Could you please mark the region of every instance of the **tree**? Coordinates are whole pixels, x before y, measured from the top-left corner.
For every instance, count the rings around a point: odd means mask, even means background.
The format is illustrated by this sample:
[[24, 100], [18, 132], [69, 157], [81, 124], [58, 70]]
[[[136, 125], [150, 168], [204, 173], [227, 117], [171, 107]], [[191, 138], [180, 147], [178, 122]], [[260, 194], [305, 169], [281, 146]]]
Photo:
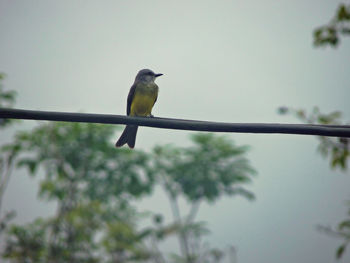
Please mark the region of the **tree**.
[[[350, 4], [340, 4], [333, 19], [326, 25], [318, 27], [314, 31], [314, 45], [317, 47], [329, 45], [336, 48], [340, 41], [340, 36], [345, 36], [350, 35]], [[337, 169], [338, 168], [345, 172], [348, 168], [348, 164], [350, 157], [350, 142], [349, 138], [342, 138], [322, 137], [317, 137], [319, 141], [318, 150], [324, 158], [329, 158], [331, 169]], [[321, 113], [318, 107], [314, 107], [310, 114], [304, 110], [285, 107], [279, 107], [279, 114], [291, 114], [306, 123], [313, 124], [338, 125], [342, 125], [341, 116], [341, 112], [335, 111], [327, 114]], [[349, 210], [349, 218], [339, 223], [336, 229], [329, 227], [319, 226], [320, 230], [326, 233], [343, 239], [343, 243], [338, 248], [336, 252], [336, 258], [340, 259], [344, 253], [347, 246], [350, 242], [350, 209]], [[350, 201], [347, 205], [350, 207]]]
[[[115, 257], [119, 250], [113, 251], [113, 247], [99, 244], [96, 239], [97, 235], [108, 236], [108, 231], [115, 222], [125, 222], [124, 227], [118, 230], [123, 231], [133, 225], [136, 214], [129, 204], [129, 200], [152, 192], [153, 178], [151, 174], [145, 173], [143, 168], [148, 158], [142, 151], [116, 150], [109, 139], [114, 135], [115, 127], [110, 125], [103, 125], [72, 123], [45, 123], [29, 132], [18, 132], [14, 142], [3, 147], [4, 150], [14, 154], [17, 167], [26, 167], [32, 176], [37, 175], [40, 167], [44, 172], [46, 177], [40, 182], [39, 196], [49, 201], [55, 201], [57, 205], [56, 215], [47, 219], [37, 220], [33, 223], [25, 226], [13, 226], [8, 233], [4, 257], [10, 259], [29, 262], [100, 262], [104, 249], [111, 253], [106, 259]], [[129, 257], [133, 257], [136, 252], [131, 246], [119, 253], [124, 262]], [[32, 246], [40, 243], [42, 246], [36, 245], [34, 250]]]
[[[316, 47], [328, 45], [335, 47], [339, 44], [341, 35], [344, 36], [350, 35], [350, 4], [340, 4], [335, 15], [328, 25], [326, 25], [319, 27], [314, 30], [314, 44]], [[332, 138], [320, 137], [319, 150], [324, 157], [330, 157], [330, 165], [333, 170], [338, 167], [344, 171], [346, 171], [348, 167], [348, 163], [350, 156], [350, 144], [348, 138]], [[292, 110], [291, 112], [297, 116], [300, 119], [309, 123], [333, 124], [337, 125], [340, 124], [341, 112], [333, 112], [329, 114], [322, 114], [316, 106], [308, 117], [304, 110]], [[336, 252], [336, 258], [340, 259], [344, 253], [347, 246], [350, 242], [350, 202], [348, 203], [349, 209], [349, 218], [339, 223], [337, 229], [333, 229], [329, 227], [320, 226], [319, 229], [331, 235], [333, 235], [343, 239], [343, 243], [338, 248]], [[288, 109], [282, 109], [282, 113], [288, 112]]]
[[[15, 215], [14, 211], [8, 211], [2, 217], [2, 205], [4, 194], [6, 190], [10, 177], [13, 166], [13, 155], [6, 152], [2, 152], [0, 148], [0, 237], [2, 232], [6, 229], [8, 223]], [[4, 107], [11, 108], [15, 104], [16, 96], [16, 91], [5, 91], [3, 85], [3, 81], [5, 78], [5, 74], [0, 73], [0, 107]], [[0, 119], [0, 130], [8, 127], [14, 123], [14, 120], [4, 119]]]
[[[329, 156], [330, 165], [332, 169], [340, 168], [341, 170], [346, 171], [348, 166], [348, 163], [350, 155], [350, 143], [349, 138], [328, 137], [318, 136], [317, 138], [320, 143], [318, 147], [318, 151], [320, 152], [323, 157], [328, 158]], [[332, 112], [327, 114], [321, 113], [318, 107], [314, 107], [312, 111], [308, 115], [305, 110], [299, 109], [295, 109], [284, 107], [279, 108], [279, 114], [291, 114], [295, 116], [302, 121], [309, 124], [341, 125], [347, 125], [342, 123], [341, 118], [342, 117], [341, 112], [337, 111]]]
[[[322, 156], [329, 159], [331, 169], [335, 169], [339, 168], [346, 173], [350, 159], [350, 142], [349, 138], [325, 137], [316, 137], [319, 141], [318, 149]], [[335, 111], [327, 114], [321, 113], [318, 107], [314, 107], [311, 113], [307, 114], [305, 110], [298, 110], [290, 108], [282, 107], [278, 110], [282, 114], [292, 114], [305, 123], [313, 124], [338, 125], [342, 125], [341, 116], [341, 112]], [[326, 233], [337, 237], [343, 240], [342, 244], [338, 248], [336, 252], [336, 258], [340, 259], [344, 253], [347, 246], [350, 242], [350, 202], [348, 202], [349, 209], [348, 218], [340, 222], [335, 229], [330, 227], [319, 226], [319, 229]]]
[[[111, 141], [115, 136], [116, 126], [74, 123], [63, 123], [53, 122], [42, 124], [30, 131], [17, 133], [13, 142], [3, 147], [3, 151], [11, 152], [16, 168], [25, 167], [31, 176], [37, 176], [42, 171], [46, 175], [40, 183], [39, 198], [57, 203], [56, 214], [48, 218], [39, 218], [26, 225], [12, 225], [8, 230], [3, 257], [13, 262], [119, 262], [142, 261], [165, 262], [166, 256], [158, 249], [158, 244], [170, 235], [178, 235], [182, 250], [181, 255], [173, 254], [172, 261], [197, 262], [216, 262], [224, 256], [221, 250], [202, 246], [200, 239], [207, 231], [204, 223], [195, 221], [195, 216], [202, 201], [214, 202], [222, 195], [242, 195], [250, 199], [254, 196], [240, 185], [249, 182], [254, 171], [244, 155], [248, 147], [237, 147], [228, 138], [206, 134], [192, 136], [194, 146], [183, 148], [171, 146], [156, 146], [152, 152], [147, 154], [140, 150], [116, 149]], [[150, 194], [157, 184], [161, 184], [168, 195], [174, 210], [174, 222], [164, 225], [161, 213], [150, 214], [136, 211], [133, 204], [137, 199]], [[176, 201], [181, 197], [187, 199], [192, 208], [188, 215], [182, 217]], [[140, 229], [138, 222], [145, 216], [152, 216], [155, 222], [151, 225]]]
[[[182, 262], [219, 262], [223, 255], [221, 250], [202, 246], [201, 241], [201, 237], [209, 232], [204, 222], [196, 222], [195, 218], [201, 203], [206, 202], [213, 203], [222, 196], [242, 195], [250, 200], [254, 198], [253, 194], [241, 186], [251, 181], [251, 177], [255, 172], [244, 155], [248, 148], [245, 146], [236, 147], [233, 142], [226, 137], [222, 136], [216, 136], [212, 134], [196, 134], [191, 137], [194, 145], [187, 148], [179, 148], [172, 146], [158, 146], [154, 148], [153, 169], [153, 173], [161, 184], [169, 199], [170, 205], [172, 209], [174, 222], [170, 225], [178, 230], [177, 234], [181, 250], [181, 257], [176, 256], [176, 259]], [[180, 198], [186, 199], [190, 207], [189, 212], [184, 215], [178, 204]]]

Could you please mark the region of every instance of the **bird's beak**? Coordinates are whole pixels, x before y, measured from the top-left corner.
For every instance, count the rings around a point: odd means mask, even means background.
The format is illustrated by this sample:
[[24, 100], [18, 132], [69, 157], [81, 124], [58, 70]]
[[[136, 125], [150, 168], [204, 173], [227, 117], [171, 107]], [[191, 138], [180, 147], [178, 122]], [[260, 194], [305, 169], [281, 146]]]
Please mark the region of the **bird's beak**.
[[155, 76], [156, 78], [163, 75], [162, 73], [157, 73], [159, 74], [155, 74]]

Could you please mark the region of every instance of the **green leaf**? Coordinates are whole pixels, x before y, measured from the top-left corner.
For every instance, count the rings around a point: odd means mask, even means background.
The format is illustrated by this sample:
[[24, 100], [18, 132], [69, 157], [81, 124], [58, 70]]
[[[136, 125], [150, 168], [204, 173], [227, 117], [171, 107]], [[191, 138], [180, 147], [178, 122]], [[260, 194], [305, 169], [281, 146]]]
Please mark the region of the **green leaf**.
[[336, 258], [339, 259], [341, 258], [345, 251], [346, 247], [346, 245], [344, 244], [340, 246], [339, 246], [336, 252]]
[[31, 175], [34, 175], [36, 171], [38, 165], [38, 161], [31, 159], [21, 159], [17, 164], [18, 167], [23, 167], [23, 166], [27, 167]]
[[350, 12], [348, 12], [347, 7], [346, 8], [345, 4], [341, 4], [338, 9], [337, 16], [337, 20], [339, 21], [343, 21], [350, 20]]

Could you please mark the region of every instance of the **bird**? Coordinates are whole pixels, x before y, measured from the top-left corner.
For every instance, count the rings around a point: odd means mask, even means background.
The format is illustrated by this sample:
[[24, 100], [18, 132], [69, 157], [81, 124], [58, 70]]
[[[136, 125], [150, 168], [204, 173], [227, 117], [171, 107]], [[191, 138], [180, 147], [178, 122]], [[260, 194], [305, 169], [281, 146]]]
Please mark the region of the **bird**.
[[[127, 99], [127, 115], [131, 116], [154, 117], [151, 113], [154, 105], [157, 100], [159, 88], [155, 82], [156, 78], [164, 74], [159, 73], [155, 73], [149, 69], [141, 69], [137, 74], [134, 82], [130, 89]], [[115, 145], [116, 147], [120, 147], [126, 144], [131, 148], [135, 148], [136, 137], [138, 126], [136, 125], [127, 125]]]

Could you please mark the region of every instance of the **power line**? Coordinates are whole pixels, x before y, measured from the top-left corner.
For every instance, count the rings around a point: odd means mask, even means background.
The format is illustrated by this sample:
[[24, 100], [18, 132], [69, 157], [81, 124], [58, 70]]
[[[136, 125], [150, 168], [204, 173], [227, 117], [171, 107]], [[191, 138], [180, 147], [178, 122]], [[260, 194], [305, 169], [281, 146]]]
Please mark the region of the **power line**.
[[36, 120], [58, 121], [71, 122], [101, 123], [106, 124], [131, 124], [157, 128], [186, 130], [199, 131], [222, 132], [251, 133], [274, 133], [289, 134], [312, 135], [339, 137], [345, 137], [350, 138], [350, 125], [326, 125], [304, 124], [277, 124], [255, 123], [229, 123], [202, 121], [165, 118], [158, 118], [132, 117], [119, 115], [105, 114], [76, 113], [26, 110], [3, 108], [0, 111], [0, 118]]

